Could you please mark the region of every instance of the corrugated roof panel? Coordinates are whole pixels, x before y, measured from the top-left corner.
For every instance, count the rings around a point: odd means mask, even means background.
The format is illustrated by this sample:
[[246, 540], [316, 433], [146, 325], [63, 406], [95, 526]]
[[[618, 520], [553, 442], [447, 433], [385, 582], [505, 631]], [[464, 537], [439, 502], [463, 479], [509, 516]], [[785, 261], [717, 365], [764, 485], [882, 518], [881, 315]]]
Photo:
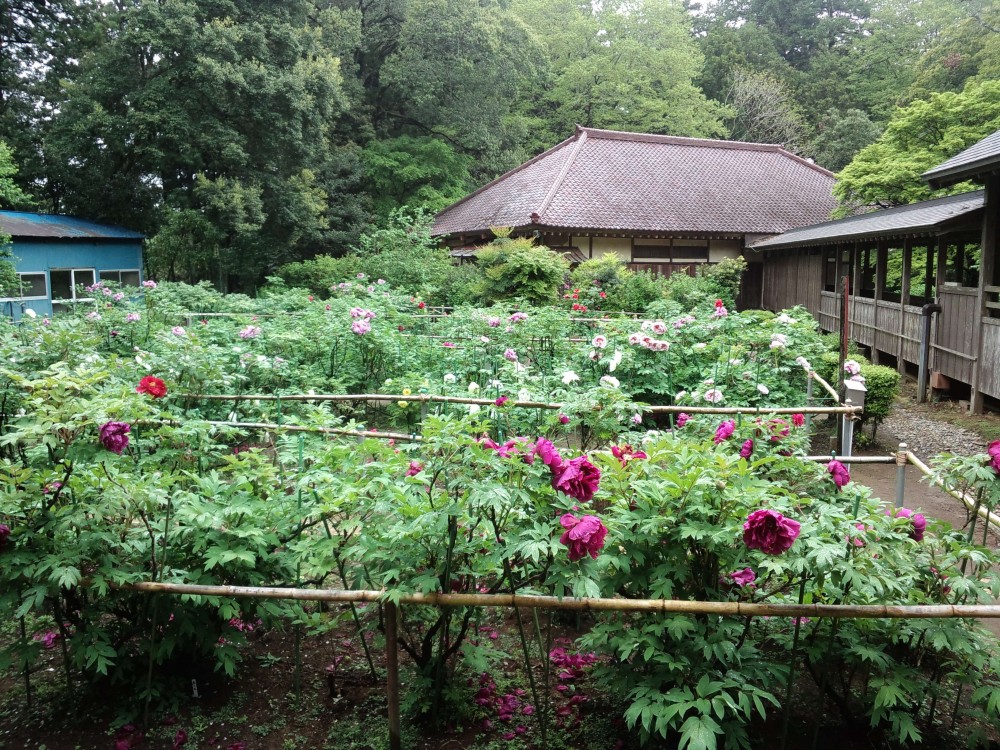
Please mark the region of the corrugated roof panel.
[[7, 234], [15, 238], [103, 239], [143, 239], [144, 235], [124, 228], [100, 224], [75, 217], [12, 211], [0, 211], [0, 233]]
[[777, 236], [754, 243], [752, 247], [756, 250], [768, 250], [866, 238], [926, 232], [932, 232], [944, 223], [982, 209], [984, 202], [984, 191], [977, 191], [874, 212], [790, 230]]

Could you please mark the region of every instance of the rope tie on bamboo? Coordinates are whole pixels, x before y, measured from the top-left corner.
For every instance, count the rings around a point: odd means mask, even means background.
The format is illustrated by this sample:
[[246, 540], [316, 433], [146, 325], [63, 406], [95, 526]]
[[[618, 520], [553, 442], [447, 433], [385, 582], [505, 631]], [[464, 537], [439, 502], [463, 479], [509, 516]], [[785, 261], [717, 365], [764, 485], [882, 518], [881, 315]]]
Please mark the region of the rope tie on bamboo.
[[900, 443], [897, 451], [895, 455], [895, 462], [897, 466], [905, 466], [909, 463], [908, 458], [908, 447], [906, 443]]

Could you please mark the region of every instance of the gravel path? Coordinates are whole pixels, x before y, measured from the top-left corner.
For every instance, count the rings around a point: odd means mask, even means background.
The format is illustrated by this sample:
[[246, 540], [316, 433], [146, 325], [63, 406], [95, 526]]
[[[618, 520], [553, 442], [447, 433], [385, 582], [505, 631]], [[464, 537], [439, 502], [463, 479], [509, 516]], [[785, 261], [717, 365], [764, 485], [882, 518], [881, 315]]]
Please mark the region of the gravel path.
[[939, 453], [948, 452], [966, 455], [985, 452], [986, 443], [975, 433], [947, 422], [926, 417], [897, 402], [891, 414], [880, 426], [877, 436], [880, 442], [884, 444], [890, 435], [907, 444], [908, 448], [924, 461]]

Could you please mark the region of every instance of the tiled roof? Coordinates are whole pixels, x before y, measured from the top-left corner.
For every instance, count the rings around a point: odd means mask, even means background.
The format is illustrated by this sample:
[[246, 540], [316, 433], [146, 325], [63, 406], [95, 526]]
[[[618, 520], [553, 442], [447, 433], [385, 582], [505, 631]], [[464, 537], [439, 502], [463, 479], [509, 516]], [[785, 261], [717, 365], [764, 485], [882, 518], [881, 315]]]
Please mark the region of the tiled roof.
[[935, 188], [943, 187], [974, 178], [988, 172], [1000, 169], [1000, 129], [934, 168], [924, 173], [921, 177]]
[[791, 230], [780, 235], [756, 242], [752, 247], [756, 250], [768, 250], [815, 245], [857, 240], [933, 234], [944, 224], [982, 209], [984, 200], [984, 191], [976, 191], [878, 211]]
[[6, 234], [16, 238], [106, 239], [126, 239], [140, 240], [145, 237], [140, 233], [118, 227], [101, 224], [69, 216], [52, 215], [13, 211], [0, 211], [0, 234]]
[[432, 231], [436, 235], [482, 232], [492, 226], [525, 227], [555, 227], [586, 230], [667, 233], [772, 234], [827, 219], [836, 204], [831, 192], [834, 181], [832, 173], [775, 145], [639, 134], [578, 127], [575, 135], [439, 212]]

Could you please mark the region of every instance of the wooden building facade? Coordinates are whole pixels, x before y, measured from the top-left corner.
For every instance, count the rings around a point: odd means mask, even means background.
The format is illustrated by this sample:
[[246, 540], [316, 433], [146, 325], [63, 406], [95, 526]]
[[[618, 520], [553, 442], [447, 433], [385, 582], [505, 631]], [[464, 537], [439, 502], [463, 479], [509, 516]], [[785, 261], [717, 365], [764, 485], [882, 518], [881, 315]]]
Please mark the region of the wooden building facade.
[[983, 183], [984, 189], [797, 229], [756, 243], [753, 247], [765, 256], [760, 307], [773, 310], [801, 304], [814, 314], [825, 331], [839, 331], [844, 303], [842, 279], [849, 281], [846, 309], [849, 337], [870, 350], [873, 361], [916, 374], [920, 363], [921, 339], [926, 318], [932, 317], [927, 346], [932, 383], [967, 389], [972, 411], [981, 412], [986, 398], [1000, 399], [1000, 278], [998, 274], [997, 226], [1000, 215], [1000, 131], [923, 176], [934, 187], [944, 187], [971, 180]]

